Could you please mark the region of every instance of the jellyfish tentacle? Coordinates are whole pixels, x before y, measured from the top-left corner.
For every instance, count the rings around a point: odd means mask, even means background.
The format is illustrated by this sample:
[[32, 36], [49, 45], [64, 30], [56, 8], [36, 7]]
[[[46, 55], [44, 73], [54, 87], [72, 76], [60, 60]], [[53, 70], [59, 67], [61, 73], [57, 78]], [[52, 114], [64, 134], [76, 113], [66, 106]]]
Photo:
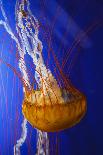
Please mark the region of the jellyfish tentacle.
[[[26, 70], [26, 66], [24, 60], [24, 54], [25, 54], [22, 49], [20, 45], [19, 41], [12, 31], [12, 30], [8, 22], [8, 20], [3, 7], [2, 1], [0, 0], [0, 7], [3, 17], [4, 17], [4, 21], [2, 20], [0, 20], [0, 25], [3, 25], [5, 29], [11, 37], [16, 43], [16, 45], [18, 49], [20, 56], [22, 59], [19, 60], [19, 66], [20, 70], [23, 75], [23, 78], [26, 83], [26, 84], [30, 86], [28, 82], [29, 80], [28, 81], [28, 76]], [[27, 125], [27, 121], [24, 117], [24, 119], [22, 123], [22, 133], [20, 138], [17, 142], [17, 143], [14, 147], [14, 155], [20, 155], [20, 148], [24, 142], [26, 138], [27, 134], [27, 130], [26, 123]], [[24, 90], [25, 92], [25, 89]]]
[[14, 155], [20, 155], [20, 148], [25, 141], [27, 134], [27, 125], [26, 127], [27, 123], [27, 121], [24, 117], [22, 124], [21, 123], [22, 131], [21, 136], [19, 140], [17, 140], [17, 144], [15, 145], [14, 146]]

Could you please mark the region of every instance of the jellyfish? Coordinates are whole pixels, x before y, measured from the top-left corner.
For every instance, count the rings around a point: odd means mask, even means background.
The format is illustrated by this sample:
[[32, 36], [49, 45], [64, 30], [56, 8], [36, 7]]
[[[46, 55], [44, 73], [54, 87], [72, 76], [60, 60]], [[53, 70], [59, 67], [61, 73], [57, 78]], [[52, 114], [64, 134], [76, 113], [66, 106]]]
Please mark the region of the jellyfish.
[[[32, 52], [34, 53], [29, 53], [29, 54], [32, 58], [35, 65], [35, 81], [36, 89], [33, 88], [29, 89], [25, 89], [24, 97], [23, 101], [22, 110], [24, 116], [30, 123], [33, 127], [43, 131], [50, 132], [54, 132], [62, 130], [70, 127], [74, 125], [80, 121], [84, 115], [86, 111], [86, 99], [84, 95], [74, 88], [66, 78], [56, 60], [56, 65], [59, 71], [59, 75], [63, 82], [61, 87], [58, 83], [58, 82], [54, 76], [49, 68], [47, 68], [44, 62], [42, 54], [43, 48], [43, 44], [40, 40], [38, 36], [39, 31], [38, 30], [39, 25], [38, 24], [37, 20], [35, 20], [35, 24], [28, 10], [26, 8], [26, 12], [27, 16], [24, 16], [25, 8], [22, 13], [22, 18], [26, 20], [25, 32], [28, 34], [25, 37], [25, 33], [20, 34], [25, 38], [23, 38], [25, 42], [24, 43], [26, 42], [26, 37], [29, 37], [33, 36], [33, 32], [30, 27], [31, 25], [35, 25], [35, 35], [36, 45]], [[21, 23], [21, 29], [23, 32], [23, 26]], [[27, 28], [29, 29], [29, 35]]]
[[[57, 61], [56, 57], [54, 57], [56, 65], [59, 71], [58, 76], [58, 81], [51, 71], [45, 64], [42, 53], [44, 45], [43, 44], [39, 37], [39, 24], [38, 20], [32, 13], [30, 9], [30, 5], [29, 0], [23, 0], [19, 1], [19, 0], [16, 1], [15, 12], [16, 26], [16, 30], [18, 37], [14, 34], [10, 26], [6, 15], [3, 6], [2, 1], [0, 0], [0, 6], [4, 20], [0, 20], [0, 25], [3, 25], [5, 29], [11, 37], [16, 43], [17, 48], [19, 53], [19, 60], [18, 65], [21, 72], [23, 85], [23, 90], [24, 96], [22, 104], [22, 112], [24, 116], [24, 119], [22, 123], [22, 132], [20, 138], [14, 146], [14, 155], [20, 155], [20, 148], [24, 142], [26, 138], [27, 134], [27, 121], [35, 128], [37, 129], [38, 138], [37, 143], [37, 154], [48, 154], [49, 150], [49, 140], [47, 132], [54, 132], [62, 130], [71, 127], [77, 123], [82, 119], [85, 114], [86, 110], [86, 100], [85, 96], [74, 87], [68, 79], [64, 75], [60, 66]], [[27, 66], [25, 60], [25, 55], [28, 54], [32, 60], [35, 67], [34, 82], [35, 83], [31, 84], [27, 69]], [[46, 152], [44, 149], [44, 144], [46, 144]]]
[[68, 80], [66, 80], [64, 76], [60, 74], [62, 77], [64, 82], [64, 86], [63, 88], [59, 86], [56, 80], [53, 76], [50, 70], [46, 68], [45, 64], [44, 64], [42, 59], [41, 50], [39, 54], [38, 65], [36, 71], [38, 75], [39, 81], [37, 81], [37, 86], [39, 83], [39, 85], [36, 90], [32, 89], [28, 91], [28, 89], [26, 89], [22, 107], [22, 111], [27, 120], [29, 121], [32, 126], [39, 129], [40, 130], [48, 132], [54, 132], [62, 130], [70, 127], [74, 125], [79, 122], [84, 115], [86, 111], [86, 100], [85, 96], [73, 87]]
[[[19, 34], [19, 36], [23, 39], [20, 41], [23, 41], [24, 47], [23, 51], [27, 51], [28, 53], [32, 58], [35, 65], [35, 72], [36, 88], [38, 89], [34, 90], [33, 88], [29, 89], [27, 88], [24, 93], [25, 95], [23, 102], [22, 109], [23, 114], [25, 118], [29, 121], [32, 126], [39, 129], [40, 130], [48, 132], [56, 131], [65, 129], [66, 128], [70, 127], [80, 121], [81, 119], [84, 115], [86, 111], [86, 100], [83, 94], [76, 90], [65, 78], [59, 66], [59, 68], [58, 68], [63, 80], [64, 81], [63, 88], [58, 85], [57, 81], [54, 77], [50, 70], [45, 66], [44, 61], [42, 55], [43, 45], [38, 36], [39, 30], [38, 32], [39, 25], [37, 19], [33, 16], [31, 14], [29, 7], [27, 7], [27, 9], [24, 8], [24, 3], [18, 5], [18, 11], [16, 14], [17, 18], [16, 17], [17, 23], [17, 30]], [[31, 49], [29, 48], [31, 48], [28, 42], [28, 38], [32, 40], [32, 46], [35, 46]], [[35, 30], [35, 35], [33, 32], [33, 27]], [[23, 22], [26, 21], [24, 26]], [[27, 6], [29, 6], [28, 2]]]

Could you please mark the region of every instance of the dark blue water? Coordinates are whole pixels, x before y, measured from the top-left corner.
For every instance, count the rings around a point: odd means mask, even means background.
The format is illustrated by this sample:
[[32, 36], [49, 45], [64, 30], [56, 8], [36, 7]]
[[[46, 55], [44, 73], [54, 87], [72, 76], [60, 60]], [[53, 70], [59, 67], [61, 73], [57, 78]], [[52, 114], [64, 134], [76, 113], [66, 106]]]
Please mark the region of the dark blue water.
[[[44, 39], [45, 34], [45, 30], [40, 29], [40, 38], [44, 44], [43, 55], [45, 63], [47, 62], [47, 57], [49, 46], [53, 48], [57, 57], [59, 64], [61, 64], [66, 57], [65, 57], [72, 45], [78, 34], [80, 41], [73, 47], [72, 52], [63, 69], [64, 75], [70, 78], [74, 86], [84, 93], [87, 99], [87, 112], [85, 116], [81, 122], [75, 126], [69, 129], [59, 133], [59, 155], [103, 155], [103, 103], [102, 99], [103, 85], [102, 79], [103, 81], [103, 45], [102, 41], [103, 33], [103, 0], [70, 0], [72, 1], [64, 0], [49, 0], [51, 1], [43, 0], [30, 0], [32, 13], [37, 17], [44, 27], [47, 26], [46, 30], [50, 31], [52, 29], [52, 33], [51, 42], [48, 43], [46, 39]], [[17, 139], [19, 139], [21, 132], [21, 123], [23, 119], [22, 112], [22, 101], [23, 97], [22, 88], [22, 83], [18, 77], [13, 71], [13, 69], [0, 62], [0, 155], [13, 155], [13, 147]], [[15, 58], [17, 49], [14, 41], [10, 37], [3, 27], [0, 25], [0, 58], [13, 67], [19, 72], [17, 60]], [[21, 149], [21, 155], [31, 155], [35, 154], [36, 148], [36, 132], [28, 122], [28, 132], [26, 141], [23, 145]], [[15, 0], [3, 0], [4, 9], [8, 18], [9, 23], [14, 33], [16, 33], [15, 26]], [[55, 66], [53, 58], [51, 53], [51, 58], [49, 62], [50, 69], [53, 71], [52, 64]], [[3, 18], [0, 10], [0, 19], [4, 19]], [[83, 37], [80, 36], [82, 31]], [[89, 32], [85, 32], [90, 28]], [[30, 57], [26, 59], [30, 61]], [[72, 67], [68, 68], [72, 63]]]

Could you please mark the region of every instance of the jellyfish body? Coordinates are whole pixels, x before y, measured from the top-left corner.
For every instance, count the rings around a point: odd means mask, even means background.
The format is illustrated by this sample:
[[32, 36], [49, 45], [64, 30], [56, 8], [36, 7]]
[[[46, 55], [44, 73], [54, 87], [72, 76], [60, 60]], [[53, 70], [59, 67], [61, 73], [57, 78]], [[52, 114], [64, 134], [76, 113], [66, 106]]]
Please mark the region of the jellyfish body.
[[86, 111], [86, 100], [85, 96], [78, 92], [79, 93], [72, 91], [74, 92], [68, 92], [70, 91], [61, 89], [61, 93], [58, 99], [58, 100], [51, 94], [48, 95], [50, 96], [45, 95], [39, 90], [36, 91], [32, 90], [31, 92], [27, 92], [25, 95], [23, 102], [22, 111], [27, 120], [29, 121], [32, 126], [39, 129], [43, 131], [49, 132], [53, 132], [63, 130], [67, 128], [71, 127], [80, 121], [83, 117]]

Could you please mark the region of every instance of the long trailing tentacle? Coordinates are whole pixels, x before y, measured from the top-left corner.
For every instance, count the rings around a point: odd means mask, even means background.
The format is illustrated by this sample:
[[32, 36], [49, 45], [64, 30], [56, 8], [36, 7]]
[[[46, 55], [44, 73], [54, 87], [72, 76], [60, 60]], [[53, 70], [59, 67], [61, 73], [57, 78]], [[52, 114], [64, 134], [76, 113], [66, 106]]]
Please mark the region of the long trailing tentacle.
[[[19, 63], [19, 67], [21, 72], [23, 76], [24, 81], [25, 79], [26, 85], [30, 86], [29, 81], [26, 70], [26, 67], [24, 59], [24, 54], [26, 53], [23, 53], [23, 51], [17, 38], [12, 31], [12, 30], [8, 22], [8, 21], [5, 11], [4, 12], [2, 1], [0, 0], [0, 7], [2, 14], [4, 18], [4, 22], [3, 20], [0, 20], [0, 25], [3, 25], [5, 29], [11, 37], [16, 43], [16, 45], [18, 49], [20, 56]], [[14, 146], [14, 155], [20, 155], [20, 148], [24, 142], [26, 138], [27, 134], [27, 130], [26, 123], [27, 125], [27, 121], [24, 117], [24, 119], [22, 123], [22, 132], [21, 136], [19, 140], [17, 140], [17, 144], [15, 145]]]
[[[0, 7], [4, 20], [0, 20], [0, 25], [3, 25], [5, 29], [11, 37], [16, 43], [16, 45], [18, 49], [20, 57], [19, 62], [19, 67], [22, 74], [24, 81], [25, 79], [26, 84], [29, 88], [31, 87], [28, 76], [26, 66], [24, 59], [25, 54], [27, 53], [32, 57], [33, 61], [33, 62], [36, 66], [36, 70], [41, 71], [44, 78], [47, 78], [48, 74], [48, 72], [51, 76], [51, 72], [48, 70], [47, 70], [45, 65], [44, 64], [41, 54], [43, 47], [42, 43], [39, 39], [38, 37], [39, 29], [38, 31], [39, 25], [38, 21], [35, 16], [33, 16], [30, 9], [30, 5], [29, 1], [26, 0], [16, 1], [15, 11], [16, 23], [16, 28], [19, 38], [16, 37], [12, 31], [11, 27], [10, 26], [5, 12], [3, 8], [2, 0], [0, 0]], [[49, 150], [49, 143], [48, 134], [44, 132], [37, 130], [37, 154], [42, 151], [42, 154], [44, 155], [45, 153], [48, 154]], [[14, 145], [14, 155], [20, 155], [20, 148], [25, 141], [27, 134], [27, 129], [26, 124], [27, 126], [27, 121], [24, 117], [24, 119], [21, 126], [22, 126], [22, 133], [20, 139], [18, 140], [16, 145]], [[36, 73], [35, 71], [35, 78], [40, 88], [42, 86], [40, 76], [37, 71]], [[43, 87], [44, 91], [46, 90], [45, 85], [47, 84], [44, 84]], [[25, 4], [27, 12], [25, 12], [24, 6]], [[45, 149], [43, 148], [44, 143], [46, 144]], [[31, 44], [29, 44], [29, 41], [31, 41]], [[25, 88], [24, 91], [25, 93]], [[40, 68], [42, 69], [39, 69]]]

